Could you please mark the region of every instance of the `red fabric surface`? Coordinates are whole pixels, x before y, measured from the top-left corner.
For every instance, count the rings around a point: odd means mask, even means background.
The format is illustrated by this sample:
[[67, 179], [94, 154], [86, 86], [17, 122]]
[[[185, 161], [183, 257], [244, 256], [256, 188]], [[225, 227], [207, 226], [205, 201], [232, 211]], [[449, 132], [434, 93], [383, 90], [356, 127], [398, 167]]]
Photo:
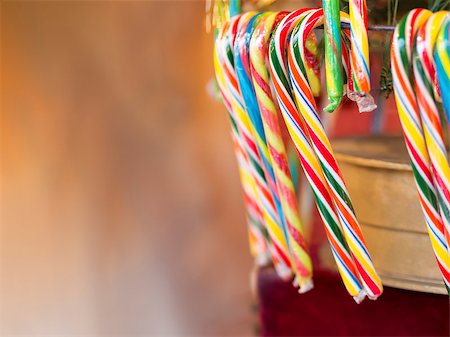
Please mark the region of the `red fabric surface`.
[[450, 336], [449, 305], [449, 300], [447, 296], [402, 290], [386, 287], [382, 296], [376, 301], [365, 300], [359, 305], [348, 295], [338, 275], [332, 272], [317, 269], [314, 276], [315, 288], [306, 294], [298, 294], [295, 288], [289, 283], [279, 279], [272, 269], [260, 270], [258, 277], [259, 312], [261, 324], [261, 336], [446, 336]]

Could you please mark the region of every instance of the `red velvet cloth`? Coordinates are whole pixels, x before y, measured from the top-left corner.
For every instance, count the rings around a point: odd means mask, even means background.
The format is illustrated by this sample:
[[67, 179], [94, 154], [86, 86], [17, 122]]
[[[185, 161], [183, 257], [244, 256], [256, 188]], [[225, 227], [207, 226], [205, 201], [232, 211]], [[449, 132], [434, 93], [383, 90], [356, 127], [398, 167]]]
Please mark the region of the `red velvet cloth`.
[[367, 299], [358, 305], [346, 291], [338, 275], [333, 272], [321, 270], [315, 270], [314, 278], [315, 288], [306, 294], [298, 294], [290, 282], [285, 282], [277, 277], [272, 268], [259, 271], [258, 280], [259, 311], [262, 336], [450, 336], [449, 303], [448, 296], [402, 290], [386, 287], [382, 296], [376, 302]]

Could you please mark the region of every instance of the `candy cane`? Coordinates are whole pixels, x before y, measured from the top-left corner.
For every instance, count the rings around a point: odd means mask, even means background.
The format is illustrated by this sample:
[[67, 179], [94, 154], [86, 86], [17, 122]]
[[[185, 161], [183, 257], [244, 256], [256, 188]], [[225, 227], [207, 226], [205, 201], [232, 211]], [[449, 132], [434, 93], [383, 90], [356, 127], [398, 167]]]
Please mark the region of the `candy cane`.
[[261, 169], [263, 170], [266, 181], [268, 185], [268, 189], [274, 202], [284, 237], [284, 242], [287, 248], [286, 252], [291, 258], [291, 266], [295, 274], [299, 274], [299, 268], [303, 268], [298, 255], [294, 255], [290, 246], [290, 240], [285, 218], [281, 205], [274, 177], [273, 169], [268, 157], [268, 152], [264, 133], [260, 119], [255, 94], [249, 76], [248, 43], [254, 27], [261, 19], [265, 17], [269, 13], [250, 13], [242, 18], [237, 26], [234, 46], [232, 51], [234, 59], [235, 72], [242, 100], [245, 116], [242, 115], [238, 118], [246, 123], [249, 131], [255, 142], [257, 154], [261, 161]]
[[251, 252], [255, 259], [257, 265], [266, 265], [269, 257], [267, 230], [263, 222], [263, 218], [256, 191], [255, 181], [250, 166], [248, 157], [246, 152], [235, 121], [234, 120], [232, 108], [229, 99], [224, 82], [222, 69], [218, 63], [218, 58], [214, 51], [214, 57], [216, 73], [216, 78], [222, 96], [222, 100], [228, 112], [231, 122], [231, 133], [239, 170], [244, 194], [244, 198], [246, 206], [249, 240]]
[[325, 44], [325, 58], [326, 80], [328, 96], [330, 103], [324, 110], [328, 112], [333, 112], [339, 105], [343, 96], [343, 78], [341, 58], [342, 51], [341, 40], [341, 36], [339, 7], [339, 0], [322, 0], [323, 11], [325, 16], [325, 30], [324, 34]]
[[368, 112], [373, 111], [376, 107], [373, 97], [370, 94], [370, 72], [369, 53], [368, 30], [367, 9], [366, 0], [349, 0], [349, 7], [351, 30], [351, 61], [353, 90], [348, 93], [349, 98], [357, 103], [360, 112]]
[[[290, 233], [291, 247], [296, 247], [297, 242], [294, 238], [303, 237], [303, 233], [298, 208], [298, 203], [293, 183], [289, 169], [285, 146], [282, 138], [280, 126], [278, 122], [278, 112], [271, 92], [268, 72], [266, 67], [267, 49], [267, 42], [273, 29], [287, 13], [273, 13], [260, 22], [252, 36], [250, 48], [251, 73], [256, 96], [261, 115], [270, 158], [273, 165], [274, 174], [280, 197], [283, 211], [286, 216], [287, 225]], [[312, 282], [308, 285], [303, 284], [300, 278], [297, 282], [301, 285], [300, 290], [307, 289], [312, 286]], [[301, 276], [306, 279], [310, 279], [311, 267], [309, 267], [308, 274]]]
[[415, 34], [431, 15], [430, 11], [422, 9], [414, 9], [405, 16], [396, 27], [391, 47], [391, 63], [394, 91], [398, 111], [404, 134], [406, 146], [411, 160], [412, 168], [418, 190], [420, 203], [423, 211], [434, 253], [444, 281], [448, 290], [450, 285], [450, 259], [445, 238], [445, 231], [436, 198], [436, 191], [430, 169], [430, 161], [422, 128], [422, 124], [416, 99], [416, 93], [411, 82], [412, 75], [410, 70], [413, 44]]
[[447, 11], [442, 11], [433, 14], [424, 25], [419, 28], [416, 39], [416, 47], [414, 52], [413, 63], [415, 85], [416, 89], [417, 101], [421, 117], [423, 130], [430, 160], [432, 174], [438, 198], [437, 199], [441, 216], [444, 224], [444, 233], [446, 237], [447, 249], [449, 249], [450, 239], [450, 170], [447, 159], [447, 153], [443, 137], [439, 111], [435, 101], [436, 97], [434, 87], [437, 75], [433, 57], [434, 46], [441, 26], [449, 21], [449, 16]]
[[[252, 175], [254, 176], [255, 186], [257, 190], [256, 192], [261, 210], [266, 210], [263, 213], [264, 222], [266, 223], [270, 223], [271, 219], [266, 212], [274, 212], [273, 207], [273, 201], [266, 196], [270, 195], [264, 175], [261, 175], [262, 170], [258, 163], [255, 160], [255, 152], [252, 152], [256, 147], [253, 139], [242, 137], [243, 138], [241, 147], [245, 148], [249, 151], [247, 155], [249, 164], [252, 170]], [[263, 229], [261, 232], [268, 242], [271, 253], [276, 270], [279, 272], [280, 276], [288, 278], [290, 273], [289, 270], [290, 263], [288, 253], [284, 253], [278, 245], [272, 243], [270, 237], [267, 236], [267, 229], [265, 223]], [[230, 116], [232, 124], [239, 129], [242, 134], [242, 130], [236, 118], [236, 113]], [[230, 28], [230, 41], [233, 41], [233, 37], [235, 32], [235, 29]], [[234, 101], [231, 95], [230, 93], [231, 101]]]
[[[300, 62], [305, 59], [304, 42], [315, 27], [323, 24], [323, 13], [319, 12], [309, 14], [300, 24], [297, 33], [291, 40], [288, 56], [288, 62], [296, 100], [310, 137], [312, 145], [321, 165], [342, 225], [344, 234], [361, 280], [368, 295], [372, 299], [376, 299], [382, 292], [383, 287], [374, 267], [370, 256], [359, 224], [353, 209], [351, 201], [332, 149], [319, 117], [318, 110], [309, 85], [301, 70], [303, 66]], [[300, 42], [296, 44], [300, 55], [296, 57], [295, 44], [296, 38]], [[344, 12], [342, 22], [349, 21]]]
[[267, 231], [264, 225], [262, 213], [258, 201], [256, 193], [255, 183], [249, 166], [248, 159], [234, 127], [232, 127], [232, 138], [234, 147], [244, 194], [244, 199], [246, 207], [248, 230], [249, 243], [251, 253], [255, 260], [255, 261], [258, 266], [266, 266], [269, 262], [271, 258], [268, 248], [268, 242]]
[[321, 10], [302, 9], [292, 13], [284, 18], [280, 23], [274, 33], [270, 45], [269, 56], [270, 72], [279, 105], [290, 135], [297, 149], [302, 167], [314, 193], [319, 212], [325, 225], [327, 237], [331, 245], [332, 251], [344, 284], [349, 292], [357, 301], [361, 301], [365, 295], [354, 263], [351, 257], [343, 234], [340, 227], [339, 219], [332, 201], [322, 169], [314, 151], [311, 146], [308, 134], [301, 117], [298, 113], [288, 79], [287, 62], [285, 52], [289, 36], [297, 23], [309, 13], [322, 13]]
[[243, 140], [243, 144], [248, 155], [253, 177], [254, 176], [257, 195], [259, 199], [262, 213], [270, 239], [270, 247], [272, 256], [276, 270], [279, 276], [285, 279], [291, 278], [291, 265], [287, 243], [284, 236], [283, 228], [272, 197], [263, 169], [263, 164], [258, 152], [257, 147], [251, 131], [251, 124], [245, 109], [235, 73], [233, 56], [232, 51], [234, 47], [235, 38], [239, 22], [242, 20], [248, 21], [255, 13], [247, 13], [230, 22], [228, 29], [222, 29], [216, 41], [216, 49], [217, 63], [223, 70], [224, 78], [223, 82], [229, 97], [230, 104], [233, 112], [233, 120], [236, 124]]
[[[299, 292], [305, 292], [312, 288], [312, 265], [303, 233], [302, 227], [298, 213], [288, 212], [288, 205], [285, 194], [280, 197], [278, 192], [279, 188], [275, 182], [275, 176], [271, 161], [269, 157], [269, 150], [254, 88], [251, 80], [250, 67], [249, 50], [250, 38], [256, 25], [258, 24], [259, 20], [263, 19], [270, 13], [264, 13], [253, 16], [247, 24], [241, 24], [238, 28], [238, 34], [235, 45], [235, 67], [240, 89], [242, 93], [246, 109], [251, 122], [251, 128], [257, 144], [258, 150], [264, 165], [265, 174], [271, 188], [273, 198], [279, 210], [280, 218], [285, 226], [285, 231], [290, 250], [293, 268], [296, 275], [295, 284], [299, 284]], [[290, 199], [290, 203], [294, 202]]]
[[437, 73], [438, 80], [443, 104], [445, 112], [446, 112], [447, 120], [450, 120], [450, 44], [449, 40], [450, 36], [450, 22], [448, 22], [443, 25], [437, 38], [434, 57], [436, 63]]
[[250, 123], [250, 128], [253, 136], [256, 142], [258, 152], [262, 160], [264, 172], [283, 225], [286, 239], [289, 245], [288, 234], [286, 228], [284, 216], [281, 206], [280, 199], [278, 193], [273, 170], [269, 157], [269, 153], [256, 96], [251, 79], [250, 72], [249, 47], [250, 39], [254, 29], [260, 20], [266, 17], [270, 13], [259, 13], [254, 15], [248, 20], [242, 20], [238, 26], [236, 39], [233, 53], [234, 55], [235, 69], [238, 81], [239, 89], [242, 95], [243, 101]]

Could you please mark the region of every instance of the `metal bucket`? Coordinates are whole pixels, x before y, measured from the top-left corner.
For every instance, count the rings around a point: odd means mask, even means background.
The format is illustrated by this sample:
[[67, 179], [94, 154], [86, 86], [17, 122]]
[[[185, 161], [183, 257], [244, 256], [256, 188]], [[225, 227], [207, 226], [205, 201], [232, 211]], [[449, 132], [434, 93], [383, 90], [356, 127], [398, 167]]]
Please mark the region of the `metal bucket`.
[[334, 140], [333, 147], [348, 188], [352, 198], [357, 216], [361, 223], [364, 234], [375, 265], [384, 284], [392, 287], [441, 294], [447, 294], [433, 254], [425, 223], [418, 200], [418, 195], [404, 142], [401, 137], [358, 137]]

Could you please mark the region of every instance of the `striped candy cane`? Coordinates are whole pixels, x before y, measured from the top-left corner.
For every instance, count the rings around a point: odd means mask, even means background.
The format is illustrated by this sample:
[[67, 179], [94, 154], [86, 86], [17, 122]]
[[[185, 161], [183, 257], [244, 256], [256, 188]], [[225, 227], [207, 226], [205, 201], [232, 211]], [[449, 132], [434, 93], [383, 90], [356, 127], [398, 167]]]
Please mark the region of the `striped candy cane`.
[[256, 25], [258, 24], [260, 20], [265, 18], [269, 13], [257, 13], [248, 20], [242, 20], [238, 26], [236, 39], [233, 52], [235, 67], [239, 87], [250, 123], [250, 128], [253, 136], [256, 142], [258, 152], [262, 160], [264, 172], [268, 183], [283, 226], [285, 237], [289, 246], [289, 240], [283, 211], [281, 205], [275, 180], [273, 169], [269, 157], [269, 152], [267, 147], [265, 135], [254, 89], [251, 80], [250, 73], [249, 48], [250, 38]]
[[436, 70], [433, 58], [433, 52], [435, 43], [441, 26], [449, 21], [449, 16], [447, 11], [441, 11], [433, 14], [424, 25], [419, 28], [416, 39], [416, 47], [413, 53], [413, 62], [414, 76], [418, 107], [419, 108], [423, 131], [430, 160], [432, 175], [437, 194], [437, 199], [441, 216], [444, 224], [444, 233], [446, 237], [447, 249], [449, 249], [450, 237], [450, 170], [447, 159], [447, 153], [443, 137], [441, 124], [438, 107], [435, 101], [436, 97], [434, 88], [434, 84], [437, 80]]
[[272, 260], [268, 248], [268, 234], [263, 222], [263, 217], [258, 203], [256, 194], [255, 183], [249, 166], [248, 159], [234, 129], [232, 131], [232, 138], [234, 147], [244, 194], [244, 200], [246, 207], [248, 230], [248, 234], [251, 253], [255, 260], [257, 266], [266, 266]]
[[[235, 111], [232, 104], [233, 98], [228, 89], [228, 85], [224, 76], [224, 69], [220, 63], [217, 53], [215, 48], [215, 61], [216, 77], [223, 96], [223, 101], [229, 112], [229, 115], [233, 129], [239, 134], [238, 140], [243, 153], [250, 168], [251, 174], [250, 174], [253, 179], [255, 192], [252, 193], [256, 196], [256, 204], [258, 204], [264, 220], [261, 232], [266, 239], [276, 268], [283, 275], [287, 277], [286, 271], [288, 269], [285, 264], [290, 264], [288, 255], [283, 255], [279, 248], [273, 244], [267, 234], [266, 222], [268, 217], [267, 212], [272, 210], [271, 201], [264, 196], [269, 195], [267, 188], [267, 184], [263, 179], [265, 178], [260, 175], [261, 170], [255, 161], [253, 152], [247, 152], [247, 149], [252, 149], [255, 147], [252, 139], [245, 138], [238, 124]], [[233, 20], [228, 31], [225, 26], [223, 31], [230, 34], [225, 36], [227, 41], [233, 41], [233, 37], [235, 32], [235, 28], [239, 19], [238, 17], [237, 20]]]
[[217, 63], [223, 70], [224, 78], [223, 82], [229, 95], [230, 106], [232, 107], [233, 115], [233, 119], [236, 124], [242, 138], [244, 147], [247, 153], [255, 182], [256, 190], [264, 220], [270, 239], [270, 247], [275, 269], [280, 277], [287, 279], [292, 276], [290, 257], [281, 222], [264, 173], [262, 160], [258, 153], [256, 144], [252, 134], [250, 121], [246, 112], [236, 76], [234, 66], [233, 49], [239, 22], [242, 20], [248, 21], [255, 13], [247, 13], [231, 21], [228, 29], [222, 29], [216, 41], [216, 47]]
[[367, 9], [366, 0], [349, 0], [349, 7], [351, 31], [351, 62], [353, 90], [348, 93], [349, 98], [357, 103], [360, 112], [368, 112], [373, 111], [376, 107], [373, 97], [370, 94], [370, 72], [369, 53], [368, 30]]
[[[262, 121], [270, 159], [274, 170], [274, 175], [287, 225], [290, 235], [291, 247], [296, 247], [299, 238], [303, 241], [303, 233], [298, 208], [298, 203], [293, 183], [288, 164], [286, 152], [278, 119], [277, 110], [271, 91], [268, 73], [266, 67], [267, 49], [267, 42], [273, 29], [287, 13], [271, 13], [269, 16], [260, 22], [252, 36], [250, 47], [250, 63], [252, 79], [255, 92], [261, 114]], [[298, 282], [301, 286], [301, 291], [312, 287], [311, 276], [311, 267], [308, 268], [308, 274], [301, 276], [310, 282], [305, 285], [299, 278]]]
[[361, 301], [364, 297], [360, 280], [353, 260], [350, 254], [341, 229], [338, 216], [329, 191], [322, 169], [314, 151], [311, 146], [308, 133], [301, 117], [298, 112], [289, 83], [285, 50], [290, 34], [297, 23], [309, 13], [322, 13], [321, 10], [302, 9], [292, 13], [285, 17], [278, 26], [270, 43], [269, 58], [270, 72], [279, 105], [290, 135], [297, 149], [303, 170], [312, 188], [320, 214], [325, 225], [327, 237], [331, 245], [333, 255], [344, 283], [348, 291], [357, 301]]
[[231, 123], [231, 133], [241, 179], [241, 183], [243, 188], [246, 207], [248, 228], [250, 248], [252, 254], [255, 260], [258, 265], [266, 265], [270, 256], [268, 250], [268, 241], [267, 230], [264, 224], [261, 208], [259, 204], [259, 200], [257, 196], [255, 183], [250, 166], [248, 157], [246, 152], [235, 121], [234, 120], [232, 109], [226, 89], [223, 76], [222, 69], [218, 63], [217, 55], [214, 52], [214, 57], [216, 73], [216, 78], [222, 96], [222, 100], [228, 112]]
[[411, 164], [419, 195], [420, 202], [437, 262], [447, 288], [450, 286], [450, 258], [445, 238], [445, 231], [437, 202], [436, 191], [430, 169], [430, 161], [422, 128], [422, 124], [416, 99], [416, 93], [411, 82], [412, 75], [410, 70], [413, 44], [415, 34], [431, 15], [430, 11], [423, 9], [414, 9], [405, 16], [396, 27], [391, 47], [391, 63], [394, 91], [398, 111], [404, 134], [406, 146], [411, 160]]
[[277, 186], [275, 180], [276, 177], [273, 169], [263, 125], [254, 88], [251, 80], [249, 52], [250, 38], [255, 27], [261, 19], [264, 19], [269, 13], [262, 14], [253, 16], [246, 25], [242, 24], [238, 29], [238, 34], [235, 46], [235, 66], [240, 89], [243, 95], [245, 106], [251, 122], [251, 128], [257, 144], [259, 153], [263, 161], [265, 173], [270, 186], [273, 198], [276, 204], [279, 208], [280, 219], [284, 222], [287, 236], [287, 240], [290, 249], [292, 266], [296, 276], [294, 284], [299, 285], [299, 291], [303, 293], [312, 288], [312, 266], [304, 236], [298, 212], [289, 212], [288, 205], [286, 202], [286, 195], [279, 195], [278, 191], [280, 186]]
[[[376, 299], [382, 292], [383, 287], [374, 267], [370, 256], [359, 224], [352, 206], [351, 200], [347, 190], [336, 160], [330, 143], [320, 120], [317, 107], [309, 85], [302, 71], [302, 62], [305, 58], [304, 42], [315, 27], [323, 24], [323, 13], [318, 11], [308, 15], [300, 24], [296, 35], [291, 40], [289, 50], [288, 64], [291, 71], [291, 79], [293, 90], [297, 103], [310, 137], [313, 148], [319, 160], [334, 203], [342, 225], [344, 234], [361, 280], [369, 298]], [[343, 22], [348, 22], [348, 17], [343, 13]], [[297, 46], [300, 58], [296, 57], [295, 46]], [[299, 41], [296, 45], [295, 40]]]

